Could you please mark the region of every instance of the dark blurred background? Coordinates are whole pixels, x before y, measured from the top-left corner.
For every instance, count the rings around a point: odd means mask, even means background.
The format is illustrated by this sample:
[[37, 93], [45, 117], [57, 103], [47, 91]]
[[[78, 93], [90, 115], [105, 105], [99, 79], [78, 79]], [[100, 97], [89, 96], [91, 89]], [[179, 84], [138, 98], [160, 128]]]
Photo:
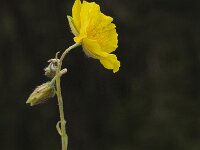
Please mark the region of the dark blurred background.
[[[104, 69], [98, 61], [86, 57], [80, 47], [72, 51], [63, 64], [68, 68], [68, 73], [62, 79], [62, 88], [65, 113], [67, 121], [67, 130], [69, 137], [69, 150], [200, 150], [200, 144], [200, 38], [200, 0], [107, 0], [96, 1], [104, 13], [113, 17], [119, 34], [119, 46], [116, 53], [121, 63], [120, 71], [115, 74], [108, 70]], [[45, 82], [47, 78], [43, 76], [43, 69], [47, 64], [47, 60], [54, 57], [55, 53], [63, 50], [74, 43], [73, 36], [70, 32], [66, 16], [71, 14], [71, 10], [74, 0], [1, 0], [0, 5], [0, 128], [0, 150], [61, 150], [60, 138], [55, 127], [59, 117], [56, 97], [45, 104], [32, 107], [25, 104], [28, 97], [35, 87]]]

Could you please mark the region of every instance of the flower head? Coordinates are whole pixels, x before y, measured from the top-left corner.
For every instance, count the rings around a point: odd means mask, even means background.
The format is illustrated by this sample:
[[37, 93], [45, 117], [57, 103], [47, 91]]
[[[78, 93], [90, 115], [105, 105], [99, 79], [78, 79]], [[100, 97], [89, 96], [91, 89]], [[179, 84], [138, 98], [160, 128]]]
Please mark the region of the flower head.
[[108, 69], [112, 69], [114, 73], [118, 71], [120, 66], [120, 62], [117, 59], [116, 55], [112, 54], [111, 53], [117, 49], [118, 45], [118, 35], [115, 28], [116, 28], [115, 24], [112, 23], [113, 19], [112, 17], [104, 15], [100, 10], [100, 6], [94, 2], [89, 3], [85, 1], [84, 0], [82, 4], [80, 0], [75, 0], [75, 2], [72, 9], [72, 17], [68, 16], [68, 19], [71, 30], [75, 37], [74, 36], [74, 41], [77, 43], [81, 43], [83, 47], [83, 50], [87, 56], [97, 59], [98, 59], [103, 66]]

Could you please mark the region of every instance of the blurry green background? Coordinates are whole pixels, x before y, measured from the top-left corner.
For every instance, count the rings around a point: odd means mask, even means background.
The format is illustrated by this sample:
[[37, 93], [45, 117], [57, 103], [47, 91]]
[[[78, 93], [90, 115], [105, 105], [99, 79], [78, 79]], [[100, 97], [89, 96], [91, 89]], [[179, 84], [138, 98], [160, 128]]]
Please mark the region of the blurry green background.
[[[121, 63], [120, 71], [115, 74], [108, 70], [104, 69], [98, 61], [87, 58], [80, 47], [70, 52], [69, 56], [65, 59], [64, 66], [68, 68], [68, 73], [62, 79], [62, 88], [69, 141], [69, 150], [200, 150], [200, 14], [200, 1], [196, 0], [106, 0], [97, 1], [104, 13], [113, 17], [119, 36], [119, 46], [116, 53]], [[47, 64], [47, 60], [53, 57], [57, 51], [62, 51], [74, 43], [67, 21], [66, 16], [71, 14], [71, 10], [74, 0], [1, 0], [0, 5], [0, 149], [5, 150], [60, 150], [60, 138], [56, 130], [55, 126], [59, 118], [57, 103], [55, 98], [42, 105], [31, 107], [25, 104], [28, 97], [35, 87], [45, 82], [47, 78], [43, 76], [43, 69]]]

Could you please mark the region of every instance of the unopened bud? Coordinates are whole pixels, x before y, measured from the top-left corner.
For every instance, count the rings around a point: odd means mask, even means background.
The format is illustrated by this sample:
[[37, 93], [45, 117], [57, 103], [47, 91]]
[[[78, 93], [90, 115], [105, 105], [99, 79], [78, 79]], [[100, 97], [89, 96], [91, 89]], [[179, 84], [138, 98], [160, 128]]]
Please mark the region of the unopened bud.
[[27, 101], [26, 102], [28, 105], [29, 103], [31, 107], [32, 106], [46, 102], [49, 98], [51, 98], [55, 96], [55, 89], [54, 85], [50, 82], [46, 82], [48, 83], [45, 83], [37, 87], [32, 93], [29, 97]]

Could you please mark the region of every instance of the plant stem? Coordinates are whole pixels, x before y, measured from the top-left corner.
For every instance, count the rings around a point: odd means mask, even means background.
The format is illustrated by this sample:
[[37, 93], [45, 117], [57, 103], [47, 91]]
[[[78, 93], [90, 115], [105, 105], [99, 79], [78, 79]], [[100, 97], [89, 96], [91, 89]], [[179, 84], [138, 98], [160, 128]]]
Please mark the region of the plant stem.
[[75, 44], [66, 49], [62, 54], [60, 58], [60, 66], [62, 66], [62, 62], [64, 58], [68, 53], [69, 51], [81, 45], [80, 43], [75, 43]]
[[56, 73], [56, 87], [57, 93], [56, 91], [58, 102], [60, 116], [61, 130], [61, 136], [62, 146], [62, 150], [67, 150], [68, 142], [68, 137], [66, 132], [66, 128], [65, 127], [66, 123], [64, 115], [63, 102], [61, 91], [61, 84], [60, 86], [61, 78], [60, 80], [61, 76], [60, 73], [62, 66], [62, 62], [69, 51], [73, 49], [74, 48], [75, 48], [81, 44], [75, 44], [71, 46], [64, 51], [60, 58], [60, 62], [58, 64], [58, 69]]
[[68, 140], [68, 135], [67, 137], [65, 126], [66, 122], [64, 116], [63, 103], [61, 91], [60, 82], [60, 77], [59, 75], [56, 79], [56, 85], [57, 93], [58, 103], [60, 116], [61, 128], [61, 136], [62, 146], [62, 150], [67, 150]]

